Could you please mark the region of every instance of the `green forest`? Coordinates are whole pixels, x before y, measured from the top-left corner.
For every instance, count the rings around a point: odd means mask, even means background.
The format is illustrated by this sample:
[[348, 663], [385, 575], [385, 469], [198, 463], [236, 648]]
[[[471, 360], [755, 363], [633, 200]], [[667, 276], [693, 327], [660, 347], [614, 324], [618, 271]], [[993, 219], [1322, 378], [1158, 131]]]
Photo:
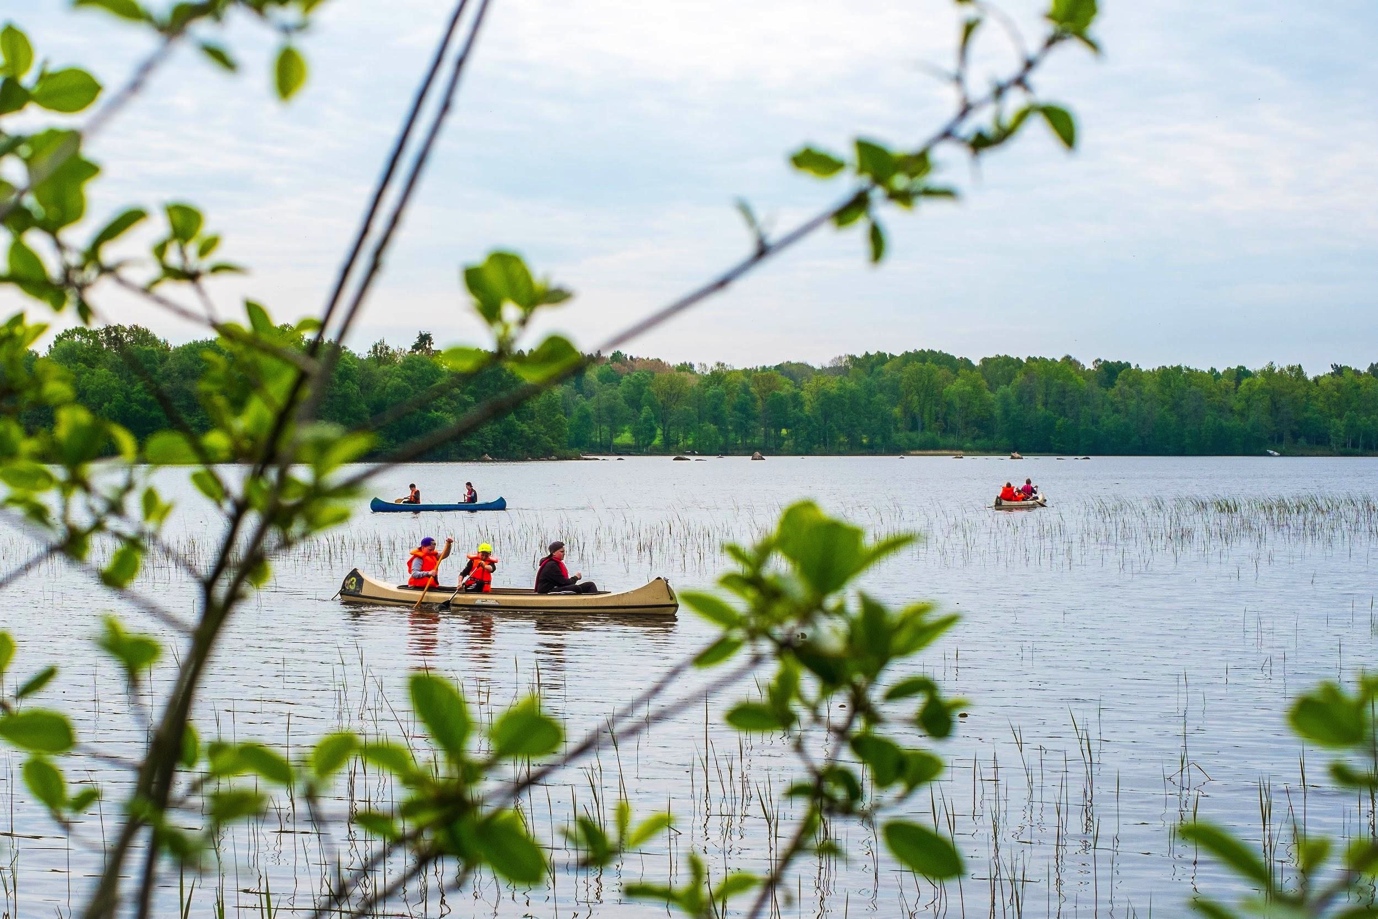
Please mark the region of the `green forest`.
[[[971, 360], [936, 350], [842, 356], [823, 367], [794, 362], [755, 368], [678, 364], [615, 352], [476, 435], [434, 450], [432, 460], [515, 459], [573, 455], [579, 452], [869, 454], [923, 449], [1074, 454], [1259, 454], [1263, 452], [1357, 454], [1378, 452], [1378, 363], [1363, 370], [1338, 365], [1312, 378], [1299, 366], [1199, 370], [1178, 366], [1143, 369], [1122, 361], [1000, 356]], [[211, 426], [196, 382], [207, 362], [226, 359], [214, 340], [172, 345], [138, 325], [66, 330], [55, 337], [45, 357], [67, 370], [80, 400], [98, 414], [124, 425], [141, 438], [180, 425], [199, 432]], [[350, 428], [379, 427], [376, 453], [443, 426], [479, 402], [520, 383], [508, 370], [492, 369], [456, 385], [426, 332], [408, 350], [377, 343], [364, 355], [340, 348], [337, 368], [323, 402], [322, 418]], [[383, 417], [388, 408], [434, 391], [424, 410], [395, 421]], [[154, 395], [154, 381], [168, 394], [162, 401]]]

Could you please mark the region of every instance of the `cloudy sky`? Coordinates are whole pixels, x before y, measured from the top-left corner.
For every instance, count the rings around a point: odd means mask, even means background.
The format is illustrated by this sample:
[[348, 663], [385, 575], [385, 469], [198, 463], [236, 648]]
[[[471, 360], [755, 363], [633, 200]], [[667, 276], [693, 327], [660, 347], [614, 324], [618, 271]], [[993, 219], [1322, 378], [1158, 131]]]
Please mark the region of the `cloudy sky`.
[[[841, 353], [935, 347], [976, 358], [993, 353], [1127, 359], [1148, 366], [1302, 363], [1314, 374], [1336, 362], [1365, 366], [1378, 359], [1378, 181], [1373, 165], [1378, 144], [1378, 7], [1369, 0], [1324, 3], [1101, 0], [1101, 58], [1068, 47], [1035, 84], [1042, 95], [1077, 111], [1082, 145], [1068, 156], [1040, 125], [976, 169], [953, 153], [943, 161], [944, 176], [964, 189], [962, 202], [889, 217], [891, 256], [879, 269], [867, 265], [859, 233], [826, 231], [722, 296], [642, 339], [630, 350], [675, 360], [753, 365], [789, 360], [825, 361]], [[421, 328], [443, 342], [479, 341], [458, 272], [492, 248], [512, 248], [578, 295], [548, 321], [587, 348], [746, 253], [750, 241], [732, 202], [742, 196], [778, 230], [831, 202], [838, 189], [791, 173], [785, 156], [805, 141], [844, 150], [857, 134], [903, 144], [923, 137], [951, 107], [951, 96], [929, 71], [949, 62], [956, 25], [950, 2], [859, 0], [495, 0], [474, 62], [419, 196], [351, 344], [409, 344]], [[242, 21], [227, 36], [244, 66], [229, 77], [185, 49], [94, 145], [105, 171], [92, 205], [100, 216], [132, 203], [198, 202], [227, 240], [222, 254], [253, 269], [216, 290], [224, 304], [252, 295], [284, 318], [316, 312], [450, 5], [442, 0], [329, 0], [302, 46], [312, 63], [309, 87], [288, 107], [273, 101], [267, 85], [273, 37]], [[30, 0], [6, 8], [52, 65], [88, 62], [108, 86], [118, 84], [150, 46], [136, 31], [55, 0]], [[183, 341], [199, 331], [111, 296], [108, 314]], [[1029, 35], [1037, 34], [1039, 5], [1011, 0], [1003, 6]], [[983, 66], [1008, 67], [1000, 34], [991, 29], [981, 50]]]

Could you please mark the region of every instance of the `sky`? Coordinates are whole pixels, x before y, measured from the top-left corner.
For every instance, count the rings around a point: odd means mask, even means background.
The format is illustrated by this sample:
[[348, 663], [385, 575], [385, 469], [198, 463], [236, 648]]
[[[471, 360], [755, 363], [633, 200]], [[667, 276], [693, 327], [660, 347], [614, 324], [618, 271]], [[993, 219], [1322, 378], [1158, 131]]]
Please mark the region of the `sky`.
[[[1034, 81], [1040, 96], [1077, 113], [1080, 145], [1069, 155], [1040, 124], [977, 165], [953, 149], [939, 159], [942, 178], [962, 189], [962, 201], [885, 214], [890, 253], [882, 266], [869, 265], [860, 232], [826, 229], [718, 297], [636, 341], [628, 351], [675, 361], [755, 367], [795, 359], [820, 364], [844, 353], [935, 348], [974, 358], [1000, 353], [1212, 367], [1301, 363], [1311, 372], [1378, 361], [1378, 202], [1377, 5], [1365, 0], [1324, 3], [1103, 0], [1095, 32], [1104, 54], [1065, 47]], [[805, 142], [845, 151], [857, 135], [901, 146], [923, 139], [953, 108], [952, 92], [932, 72], [950, 65], [958, 23], [951, 2], [856, 0], [495, 0], [452, 117], [350, 343], [361, 351], [378, 339], [406, 347], [424, 329], [441, 344], [484, 342], [459, 273], [493, 249], [511, 249], [577, 296], [533, 330], [562, 332], [587, 349], [749, 253], [751, 240], [733, 202], [742, 197], [777, 233], [830, 204], [842, 188], [794, 173], [786, 157]], [[232, 21], [223, 37], [243, 66], [228, 76], [185, 48], [91, 145], [105, 172], [92, 189], [93, 222], [133, 204], [194, 201], [225, 240], [221, 254], [252, 269], [246, 276], [218, 280], [213, 292], [227, 315], [247, 296], [285, 320], [318, 312], [450, 7], [441, 0], [327, 0], [301, 45], [312, 69], [306, 89], [287, 106], [272, 98], [269, 71], [275, 37], [246, 19]], [[5, 8], [52, 66], [86, 64], [110, 87], [120, 84], [151, 46], [145, 36], [105, 15], [52, 0], [29, 0]], [[110, 320], [143, 324], [176, 343], [206, 332], [104, 289], [96, 299]], [[993, 27], [980, 36], [978, 71], [1001, 74], [1013, 61], [1005, 34]], [[1001, 6], [1028, 37], [1038, 35], [1040, 4], [1011, 0]], [[0, 293], [5, 313], [20, 305], [13, 293]]]

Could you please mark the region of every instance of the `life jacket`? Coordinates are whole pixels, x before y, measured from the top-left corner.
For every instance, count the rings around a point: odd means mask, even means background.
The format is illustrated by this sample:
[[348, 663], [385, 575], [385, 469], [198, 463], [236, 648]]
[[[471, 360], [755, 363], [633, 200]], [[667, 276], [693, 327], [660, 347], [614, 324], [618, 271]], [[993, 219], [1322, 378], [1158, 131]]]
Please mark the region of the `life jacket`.
[[1000, 493], [999, 498], [1003, 501], [1016, 501], [1020, 500], [1019, 494], [1011, 487], [1006, 487]]
[[469, 565], [466, 565], [465, 572], [468, 576], [463, 582], [463, 586], [467, 588], [477, 587], [482, 593], [491, 591], [493, 572], [486, 565], [496, 566], [499, 560], [490, 554], [486, 561], [478, 553], [467, 556]]
[[407, 565], [408, 579], [409, 586], [422, 587], [429, 585], [433, 586], [438, 583], [435, 577], [439, 562], [439, 553], [433, 548], [418, 548], [411, 551]]

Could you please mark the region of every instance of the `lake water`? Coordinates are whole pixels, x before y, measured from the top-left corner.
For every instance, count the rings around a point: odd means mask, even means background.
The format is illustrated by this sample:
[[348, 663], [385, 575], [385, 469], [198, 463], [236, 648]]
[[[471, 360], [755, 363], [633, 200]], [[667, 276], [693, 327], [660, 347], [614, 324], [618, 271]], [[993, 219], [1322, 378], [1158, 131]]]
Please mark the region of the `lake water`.
[[[272, 585], [244, 607], [223, 645], [195, 717], [203, 736], [258, 738], [298, 751], [315, 736], [342, 727], [401, 738], [417, 732], [406, 706], [405, 673], [424, 666], [456, 678], [484, 715], [537, 689], [574, 739], [597, 729], [614, 710], [712, 637], [711, 628], [684, 610], [676, 622], [633, 622], [348, 608], [331, 598], [350, 567], [400, 579], [407, 549], [423, 536], [456, 536], [458, 555], [487, 540], [502, 560], [496, 583], [526, 586], [547, 541], [565, 540], [571, 565], [606, 589], [626, 589], [663, 574], [677, 587], [706, 586], [725, 569], [718, 543], [755, 537], [792, 501], [805, 497], [878, 533], [920, 530], [926, 541], [874, 571], [863, 586], [890, 602], [932, 599], [964, 618], [921, 662], [951, 694], [971, 700], [954, 739], [938, 747], [951, 766], [913, 812], [953, 833], [968, 862], [969, 877], [937, 889], [895, 866], [864, 824], [834, 826], [851, 859], [804, 860], [778, 915], [1125, 916], [1180, 913], [1195, 890], [1229, 896], [1233, 883], [1173, 833], [1193, 813], [1237, 829], [1286, 865], [1291, 821], [1344, 836], [1371, 833], [1369, 808], [1323, 788], [1324, 756], [1293, 741], [1282, 719], [1290, 697], [1315, 683], [1374, 665], [1378, 461], [1361, 459], [1179, 458], [770, 458], [760, 463], [741, 458], [419, 466], [392, 471], [376, 492], [390, 499], [415, 480], [428, 501], [456, 499], [471, 479], [484, 500], [505, 495], [510, 511], [496, 514], [368, 514], [366, 495], [353, 522], [316, 546], [279, 562]], [[521, 891], [487, 877], [452, 891], [442, 866], [391, 904], [389, 915], [632, 916], [662, 911], [620, 897], [625, 881], [683, 879], [689, 851], [702, 851], [714, 872], [764, 869], [774, 834], [789, 835], [789, 805], [779, 800], [793, 763], [785, 737], [737, 735], [715, 723], [724, 704], [755, 692], [748, 683], [719, 700], [695, 702], [626, 745], [575, 767], [523, 803], [558, 867], [549, 885]], [[106, 610], [149, 632], [162, 630], [122, 599], [93, 594], [86, 577], [50, 562], [11, 587], [0, 620], [21, 644], [12, 679], [55, 660], [63, 670], [38, 701], [74, 713], [81, 738], [102, 754], [135, 756], [145, 728], [91, 641]], [[285, 799], [272, 816], [222, 840], [219, 866], [198, 879], [166, 879], [159, 915], [190, 901], [193, 915], [257, 915], [308, 908], [331, 864], [360, 862], [368, 840], [344, 825], [321, 834]], [[0, 752], [1, 887], [8, 916], [66, 915], [88, 892], [113, 804], [66, 837], [24, 797], [17, 753]], [[576, 870], [559, 831], [575, 808], [607, 814], [622, 793], [643, 813], [671, 806], [678, 823], [669, 836], [601, 874]], [[185, 490], [168, 538], [194, 560], [210, 552], [219, 523]], [[170, 565], [151, 565], [138, 584], [167, 609], [189, 618], [196, 602], [192, 580]], [[999, 484], [1028, 477], [1041, 485], [1052, 506], [1024, 514], [986, 509]], [[391, 792], [357, 767], [327, 806], [337, 816]], [[100, 778], [117, 798], [121, 774], [85, 752], [67, 770], [74, 780]], [[0, 536], [0, 554], [11, 569], [32, 550], [21, 535]], [[675, 694], [696, 698], [692, 679]]]

